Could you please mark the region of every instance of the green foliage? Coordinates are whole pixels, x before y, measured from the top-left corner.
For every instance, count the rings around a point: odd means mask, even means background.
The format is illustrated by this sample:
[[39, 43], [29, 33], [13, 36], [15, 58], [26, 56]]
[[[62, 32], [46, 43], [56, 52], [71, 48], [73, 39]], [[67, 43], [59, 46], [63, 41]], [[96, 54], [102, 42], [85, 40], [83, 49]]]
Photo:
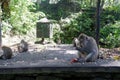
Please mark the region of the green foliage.
[[56, 43], [60, 38], [60, 36], [62, 32], [60, 29], [60, 27], [55, 27], [53, 31], [53, 37], [54, 35], [53, 39]]
[[120, 18], [119, 16], [120, 12], [120, 5], [115, 6], [109, 7], [108, 7], [104, 9], [103, 13], [100, 15], [104, 15], [104, 17], [108, 15], [110, 19], [111, 17], [115, 19], [115, 20], [119, 20]]
[[34, 28], [37, 20], [38, 20], [38, 18], [45, 16], [44, 13], [40, 12], [31, 12], [36, 10], [35, 6], [37, 6], [29, 0], [11, 0], [10, 3], [10, 17], [5, 19], [4, 18], [3, 31], [5, 33], [8, 31], [6, 30], [10, 30], [11, 34], [27, 34], [25, 33], [29, 32], [29, 30]]
[[11, 17], [10, 15], [9, 21], [12, 26], [12, 33], [15, 34], [26, 34], [28, 30], [29, 31], [32, 27], [33, 29], [33, 27], [35, 24], [35, 20], [37, 20], [37, 16], [32, 12], [29, 11], [29, 8], [33, 5], [35, 5], [29, 1], [31, 0], [11, 0], [10, 5]]
[[103, 47], [107, 47], [111, 48], [120, 46], [120, 21], [118, 22], [117, 22], [114, 24], [109, 24], [102, 28], [100, 32], [101, 37], [100, 40], [101, 42], [106, 44], [108, 44]]
[[[71, 21], [68, 23], [62, 22], [59, 30], [59, 28], [54, 29], [54, 40], [56, 41], [59, 39], [61, 39], [62, 43], [71, 43], [74, 37], [77, 37], [80, 33], [84, 33], [90, 36], [93, 36], [94, 38], [96, 28], [95, 25], [96, 21], [95, 17], [96, 17], [95, 13], [96, 9], [96, 0], [59, 0], [58, 3], [54, 4], [50, 4], [48, 0], [41, 0], [42, 4], [36, 3], [37, 5], [34, 4], [30, 1], [32, 0], [10, 0], [10, 16], [6, 18], [7, 17], [4, 17], [3, 26], [3, 32], [7, 32], [9, 31], [13, 33], [11, 34], [25, 34], [31, 29], [35, 27], [36, 21], [39, 18], [43, 17], [47, 15], [47, 18], [53, 19], [59, 21], [60, 23], [61, 19], [67, 19], [67, 18]], [[101, 5], [103, 8], [102, 10], [101, 8], [100, 23], [101, 28], [100, 33], [100, 40], [101, 42], [107, 44], [103, 47], [116, 47], [120, 46], [120, 23], [120, 0], [101, 0]], [[74, 14], [78, 13], [80, 12], [83, 14], [80, 14], [76, 17], [72, 17], [72, 20], [70, 17], [71, 13], [72, 14], [75, 16]], [[43, 11], [38, 13], [38, 12], [37, 11]], [[46, 15], [44, 14], [45, 12], [46, 14]], [[64, 24], [66, 25], [61, 25]]]
[[[40, 10], [44, 12], [45, 14], [46, 12], [47, 17], [51, 19], [59, 20], [62, 18], [60, 17], [65, 18], [68, 16], [72, 13], [80, 11], [79, 3], [76, 3], [72, 0], [59, 0], [61, 1], [56, 0], [57, 1], [59, 2], [56, 4], [51, 4], [50, 5], [49, 0], [45, 0], [45, 2], [41, 3], [40, 8]], [[50, 0], [54, 2], [55, 0]]]
[[79, 37], [77, 36], [81, 33], [85, 33], [89, 35], [93, 35], [92, 31], [93, 33], [94, 31], [93, 27], [91, 27], [93, 23], [92, 19], [89, 18], [89, 15], [85, 14], [80, 14], [78, 17], [72, 20], [71, 21], [70, 23], [66, 25], [61, 27], [62, 29], [62, 34], [61, 32], [60, 37], [64, 44], [65, 43], [71, 43], [74, 37]]
[[92, 18], [89, 17], [91, 16], [85, 13], [81, 14], [83, 15], [78, 16], [78, 18], [76, 20], [78, 24], [77, 30], [78, 28], [80, 34], [81, 33], [85, 33], [89, 35], [93, 35], [94, 29], [95, 31]]
[[[57, 33], [54, 36], [55, 39], [54, 40], [60, 37], [60, 38], [62, 41], [62, 43], [71, 43], [74, 37], [76, 37], [80, 34], [78, 33], [84, 33], [90, 36], [93, 36], [94, 38], [96, 27], [95, 28], [96, 20], [96, 4], [96, 0], [60, 0], [58, 4], [48, 6], [45, 6], [44, 13], [46, 8], [47, 9], [49, 10], [45, 12], [51, 14], [48, 14], [50, 18], [58, 20], [60, 20], [61, 16], [64, 20], [66, 18], [70, 18], [68, 17], [72, 12], [74, 15], [75, 11], [73, 10], [76, 10], [76, 12], [81, 11], [83, 13], [76, 17], [78, 18], [72, 18], [74, 19], [70, 20], [70, 23], [65, 23], [67, 24], [63, 26], [62, 24], [61, 29], [61, 31], [54, 31]], [[101, 9], [100, 22], [101, 29], [100, 32], [100, 40], [101, 42], [107, 44], [103, 47], [109, 47], [111, 48], [120, 46], [120, 25], [119, 27], [120, 23], [120, 0], [101, 0], [101, 7], [103, 7], [103, 9]], [[70, 8], [73, 7], [73, 6], [68, 3], [74, 4], [74, 8], [75, 9]], [[78, 4], [78, 5], [75, 3], [76, 1]], [[79, 7], [78, 11], [77, 8], [77, 7]], [[78, 6], [75, 7], [75, 5], [76, 5]], [[61, 3], [63, 4], [60, 4]]]
[[73, 21], [71, 21], [71, 23], [62, 27], [62, 33], [60, 35], [61, 39], [63, 43], [71, 43], [74, 37], [76, 36], [77, 38], [76, 34], [80, 31], [77, 30], [77, 25], [75, 20]]
[[103, 46], [105, 47], [114, 48], [115, 47], [119, 47], [120, 45], [119, 41], [120, 43], [120, 35], [119, 37], [120, 31], [120, 20], [119, 22], [120, 18], [120, 15], [119, 17], [120, 13], [120, 4], [116, 5], [112, 5], [105, 7], [105, 8], [101, 15], [101, 27], [100, 36], [101, 34], [100, 40], [101, 42], [107, 44]]

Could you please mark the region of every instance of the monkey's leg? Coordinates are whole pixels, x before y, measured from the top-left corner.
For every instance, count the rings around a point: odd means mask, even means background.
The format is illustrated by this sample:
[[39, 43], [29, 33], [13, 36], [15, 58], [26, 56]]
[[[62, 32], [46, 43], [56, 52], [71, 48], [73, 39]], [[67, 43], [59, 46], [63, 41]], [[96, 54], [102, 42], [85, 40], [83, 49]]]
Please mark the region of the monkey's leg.
[[96, 57], [95, 53], [91, 52], [93, 53], [89, 53], [85, 58], [86, 62], [91, 62], [96, 60], [97, 59], [97, 55]]
[[78, 58], [76, 58], [76, 61], [82, 63], [83, 62], [87, 62], [85, 61], [86, 53], [84, 52], [79, 52], [78, 54]]
[[85, 52], [79, 52], [78, 55], [79, 58], [85, 58], [87, 56]]

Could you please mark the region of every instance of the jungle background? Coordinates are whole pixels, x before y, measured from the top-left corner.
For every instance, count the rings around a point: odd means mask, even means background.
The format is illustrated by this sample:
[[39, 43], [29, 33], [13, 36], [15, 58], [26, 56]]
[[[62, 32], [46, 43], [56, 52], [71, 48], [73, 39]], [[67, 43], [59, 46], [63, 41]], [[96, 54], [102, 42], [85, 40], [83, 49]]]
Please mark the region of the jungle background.
[[[1, 4], [1, 12], [0, 12], [2, 20], [2, 31], [3, 45], [7, 43], [8, 45], [10, 42], [11, 41], [20, 41], [15, 39], [20, 39], [24, 38], [25, 40], [32, 41], [36, 41], [36, 22], [41, 19], [44, 18], [51, 19], [55, 21], [54, 25], [53, 23], [54, 28], [54, 32], [53, 39], [56, 43], [58, 39], [60, 39], [62, 44], [71, 44], [74, 37], [77, 37], [80, 33], [84, 33], [95, 38], [96, 32], [95, 33], [96, 27], [96, 8], [97, 0], [0, 0], [3, 1], [3, 4]], [[120, 47], [120, 0], [101, 0], [100, 9], [100, 40], [99, 38], [100, 47], [113, 48]]]

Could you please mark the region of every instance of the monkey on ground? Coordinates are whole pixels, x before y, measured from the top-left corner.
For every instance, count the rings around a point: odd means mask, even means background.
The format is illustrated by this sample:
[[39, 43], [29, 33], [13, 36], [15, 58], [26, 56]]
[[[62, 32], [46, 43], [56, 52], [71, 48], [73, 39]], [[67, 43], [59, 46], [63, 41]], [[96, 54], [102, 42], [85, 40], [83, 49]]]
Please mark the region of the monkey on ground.
[[26, 41], [22, 40], [21, 41], [18, 45], [18, 52], [20, 53], [29, 51], [28, 50], [28, 43]]
[[84, 58], [80, 61], [91, 62], [95, 61], [98, 57], [98, 49], [97, 44], [94, 38], [89, 36], [87, 36], [87, 35], [82, 33], [82, 34], [79, 35], [79, 37], [74, 39], [74, 43], [73, 43], [76, 48], [80, 53], [79, 54], [78, 53], [79, 57], [76, 61], [78, 60], [78, 62], [81, 56]]
[[13, 54], [12, 49], [6, 46], [2, 46], [1, 50], [0, 51], [0, 59], [11, 59]]

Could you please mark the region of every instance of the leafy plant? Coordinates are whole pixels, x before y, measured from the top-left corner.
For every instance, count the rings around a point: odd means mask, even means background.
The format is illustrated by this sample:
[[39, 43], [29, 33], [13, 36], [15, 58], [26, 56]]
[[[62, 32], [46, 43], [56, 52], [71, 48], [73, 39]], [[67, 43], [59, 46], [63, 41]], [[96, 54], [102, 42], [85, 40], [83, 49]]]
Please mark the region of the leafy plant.
[[100, 32], [101, 36], [100, 40], [101, 42], [107, 44], [103, 47], [107, 47], [111, 48], [120, 46], [120, 35], [119, 37], [120, 31], [120, 21], [119, 21], [114, 24], [109, 24], [102, 28]]
[[[27, 34], [25, 33], [29, 32], [29, 30], [34, 28], [37, 20], [38, 20], [39, 17], [45, 16], [44, 13], [40, 12], [35, 12], [37, 13], [31, 11], [35, 11], [36, 10], [35, 7], [36, 5], [29, 0], [10, 0], [10, 7], [9, 5], [10, 9], [10, 17], [5, 19], [4, 18], [4, 22], [11, 26], [10, 29], [11, 34]], [[9, 29], [9, 27], [6, 28], [6, 25], [3, 25], [3, 29], [4, 31], [2, 32], [6, 33], [7, 29]]]
[[61, 26], [62, 33], [60, 33], [58, 32], [63, 43], [65, 43], [70, 44], [72, 41], [74, 37], [79, 37], [77, 36], [81, 33], [85, 33], [89, 35], [94, 35], [91, 33], [95, 31], [94, 30], [91, 26], [93, 23], [92, 19], [88, 17], [90, 16], [86, 14], [80, 14], [77, 18], [72, 18], [74, 19], [70, 20], [70, 23], [66, 23], [66, 25]]
[[36, 18], [33, 12], [30, 12], [28, 8], [30, 6], [35, 4], [33, 4], [28, 0], [23, 1], [25, 0], [11, 0], [10, 5], [11, 15], [9, 19], [9, 21], [13, 28], [12, 29], [13, 34], [20, 34], [18, 33], [22, 34], [26, 34], [27, 32], [28, 31], [32, 28], [35, 23], [33, 22], [35, 22], [35, 18]]

